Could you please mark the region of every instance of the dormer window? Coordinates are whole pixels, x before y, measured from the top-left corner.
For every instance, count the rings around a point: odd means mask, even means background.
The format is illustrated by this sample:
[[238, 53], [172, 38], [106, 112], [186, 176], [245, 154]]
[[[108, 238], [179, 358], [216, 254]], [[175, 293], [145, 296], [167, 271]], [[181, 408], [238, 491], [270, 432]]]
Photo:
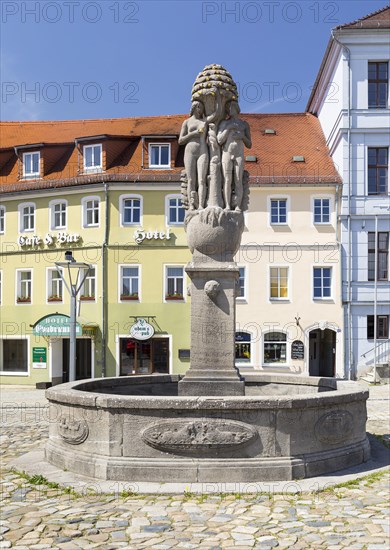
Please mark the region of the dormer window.
[[84, 166], [84, 172], [99, 172], [103, 170], [102, 163], [102, 144], [92, 145], [84, 146], [83, 150]]
[[36, 178], [40, 176], [40, 152], [35, 152], [31, 153], [23, 153], [23, 178]]
[[167, 144], [149, 144], [149, 168], [170, 168], [171, 147], [169, 143]]

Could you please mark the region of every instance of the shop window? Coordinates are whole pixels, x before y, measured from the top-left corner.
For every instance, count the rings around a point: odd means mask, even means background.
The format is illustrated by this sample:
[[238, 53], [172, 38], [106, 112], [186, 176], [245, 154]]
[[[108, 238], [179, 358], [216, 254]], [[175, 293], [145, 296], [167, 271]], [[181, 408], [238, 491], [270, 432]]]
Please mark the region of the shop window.
[[120, 376], [124, 376], [136, 374], [169, 373], [169, 338], [154, 338], [144, 342], [129, 338], [120, 338]]
[[236, 332], [235, 337], [235, 362], [240, 365], [251, 364], [251, 335], [246, 332]]
[[7, 373], [28, 373], [28, 342], [26, 338], [22, 339], [5, 339], [0, 339], [0, 372]]
[[287, 360], [287, 337], [285, 333], [281, 332], [271, 332], [264, 335], [264, 348], [263, 352], [264, 364], [274, 365], [275, 364], [285, 364]]

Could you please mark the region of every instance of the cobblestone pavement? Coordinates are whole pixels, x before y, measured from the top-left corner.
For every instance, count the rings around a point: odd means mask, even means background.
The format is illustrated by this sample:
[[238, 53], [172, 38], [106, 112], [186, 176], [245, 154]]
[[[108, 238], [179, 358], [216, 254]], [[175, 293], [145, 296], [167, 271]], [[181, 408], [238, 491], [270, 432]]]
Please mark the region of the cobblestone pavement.
[[[113, 495], [99, 494], [98, 483], [93, 493], [76, 494], [69, 489], [48, 485], [44, 478], [25, 478], [7, 468], [8, 461], [42, 445], [47, 437], [48, 421], [43, 393], [21, 393], [22, 399], [14, 399], [19, 394], [6, 389], [2, 394], [2, 406], [1, 455], [3, 467], [2, 486], [2, 514], [0, 522], [0, 548], [13, 548], [21, 550], [53, 548], [74, 549], [84, 548], [117, 549], [184, 549], [199, 548], [213, 550], [234, 548], [257, 549], [288, 548], [300, 549], [323, 548], [334, 550], [342, 548], [376, 550], [389, 548], [390, 473], [382, 471], [319, 493], [299, 494], [236, 494], [207, 495], [186, 493], [172, 496], [144, 496], [131, 493], [131, 485], [128, 491], [117, 495], [113, 484]], [[371, 388], [368, 406], [368, 431], [384, 436], [389, 434], [389, 386]]]

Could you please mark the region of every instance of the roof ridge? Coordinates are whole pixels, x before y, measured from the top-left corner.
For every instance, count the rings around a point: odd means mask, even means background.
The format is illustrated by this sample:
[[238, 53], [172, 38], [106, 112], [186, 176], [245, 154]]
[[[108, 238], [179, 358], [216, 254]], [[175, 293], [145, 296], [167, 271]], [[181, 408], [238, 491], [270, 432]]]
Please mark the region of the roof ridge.
[[130, 121], [140, 119], [144, 120], [145, 119], [171, 118], [184, 116], [188, 116], [187, 112], [180, 114], [172, 114], [164, 115], [166, 114], [157, 115], [143, 116], [143, 115], [132, 117], [112, 117], [104, 118], [84, 119], [52, 120], [16, 121], [0, 121], [0, 125], [9, 124], [13, 125], [18, 124], [34, 125], [32, 124], [50, 124], [65, 123], [70, 124], [74, 123], [81, 124], [79, 123], [104, 122], [111, 122], [124, 121], [128, 120]]
[[387, 4], [387, 5], [367, 15], [357, 19], [351, 22], [345, 23], [341, 25], [336, 26], [335, 29], [339, 29], [350, 26], [350, 25], [354, 25], [359, 22], [366, 20], [380, 13], [381, 13], [390, 8], [390, 4]]

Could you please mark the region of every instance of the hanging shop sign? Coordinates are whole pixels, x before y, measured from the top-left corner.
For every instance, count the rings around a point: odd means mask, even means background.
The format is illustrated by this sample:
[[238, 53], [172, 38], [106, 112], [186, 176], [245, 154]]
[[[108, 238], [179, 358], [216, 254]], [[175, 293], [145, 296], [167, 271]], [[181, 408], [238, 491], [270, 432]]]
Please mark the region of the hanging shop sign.
[[134, 233], [134, 239], [137, 244], [142, 244], [146, 240], [170, 240], [171, 235], [170, 232], [170, 227], [165, 231], [146, 231], [143, 229], [136, 230]]
[[[70, 317], [62, 314], [52, 314], [44, 317], [35, 323], [33, 327], [33, 334], [41, 336], [54, 337], [70, 337]], [[82, 336], [82, 328], [80, 324], [76, 322], [76, 336]]]
[[60, 232], [56, 235], [48, 233], [43, 237], [38, 235], [28, 236], [20, 235], [18, 238], [18, 244], [23, 247], [34, 247], [59, 245], [73, 243], [77, 243], [81, 240], [81, 236], [78, 234], [71, 234], [63, 232]]
[[145, 319], [139, 319], [131, 326], [129, 334], [131, 338], [138, 340], [147, 340], [151, 338], [154, 334], [154, 330], [153, 326], [148, 323]]
[[294, 340], [291, 346], [291, 359], [297, 359], [301, 360], [304, 359], [304, 346], [303, 342], [299, 340]]
[[45, 347], [33, 347], [32, 350], [32, 365], [34, 369], [46, 369], [47, 367], [47, 348]]

